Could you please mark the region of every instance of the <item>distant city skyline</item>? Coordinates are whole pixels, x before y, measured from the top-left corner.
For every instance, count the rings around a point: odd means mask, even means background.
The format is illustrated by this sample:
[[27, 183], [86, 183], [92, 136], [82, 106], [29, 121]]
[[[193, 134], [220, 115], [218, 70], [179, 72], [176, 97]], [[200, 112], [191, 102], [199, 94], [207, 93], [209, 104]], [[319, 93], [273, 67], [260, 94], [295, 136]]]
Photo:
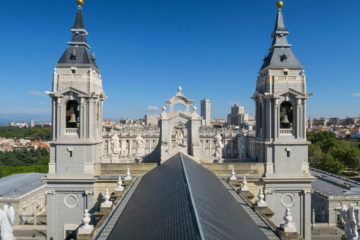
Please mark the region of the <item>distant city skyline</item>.
[[[276, 15], [275, 1], [258, 0], [251, 4], [232, 0], [225, 3], [221, 1], [191, 1], [187, 0], [175, 3], [163, 0], [109, 1], [95, 1], [87, 0], [84, 5], [85, 25], [89, 33], [88, 41], [97, 58], [97, 63], [102, 73], [104, 90], [108, 97], [104, 104], [104, 119], [132, 118], [137, 119], [148, 113], [159, 113], [164, 101], [174, 95], [178, 86], [182, 86], [184, 95], [195, 100], [200, 113], [200, 100], [205, 97], [211, 100], [212, 118], [226, 118], [233, 104], [237, 103], [245, 108], [245, 112], [254, 115], [254, 103], [250, 98], [255, 90], [256, 78], [264, 56], [271, 44], [270, 35], [274, 26]], [[359, 78], [355, 71], [359, 67], [356, 53], [360, 52], [360, 32], [353, 29], [360, 24], [359, 1], [351, 0], [343, 4], [324, 0], [316, 1], [291, 1], [287, 0], [283, 9], [286, 27], [290, 30], [289, 41], [295, 54], [306, 69], [308, 92], [315, 93], [308, 101], [307, 117], [358, 117], [360, 112], [357, 108], [360, 102], [360, 91]], [[51, 89], [52, 75], [53, 68], [65, 49], [70, 38], [70, 30], [76, 14], [76, 2], [56, 0], [50, 2], [42, 1], [5, 1], [0, 16], [5, 34], [1, 40], [3, 46], [1, 59], [3, 86], [0, 90], [0, 121], [13, 118], [43, 120], [50, 119], [51, 111], [50, 98], [42, 92]]]

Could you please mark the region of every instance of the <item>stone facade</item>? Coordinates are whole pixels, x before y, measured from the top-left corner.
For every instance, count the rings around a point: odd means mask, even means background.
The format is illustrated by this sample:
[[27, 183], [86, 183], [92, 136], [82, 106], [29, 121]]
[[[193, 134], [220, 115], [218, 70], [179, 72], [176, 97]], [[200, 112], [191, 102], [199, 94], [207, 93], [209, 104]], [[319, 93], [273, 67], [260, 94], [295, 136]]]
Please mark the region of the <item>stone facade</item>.
[[312, 206], [312, 222], [314, 226], [329, 226], [334, 227], [343, 225], [343, 220], [341, 219], [340, 212], [343, 205], [349, 207], [352, 203], [355, 207], [355, 215], [358, 222], [360, 221], [359, 209], [360, 203], [360, 186], [359, 182], [333, 174], [319, 170], [311, 169], [312, 175], [316, 177], [316, 181], [312, 183], [312, 194], [311, 198]]
[[286, 208], [290, 209], [298, 231], [306, 240], [311, 240], [311, 223], [310, 219], [311, 209], [311, 183], [314, 179], [309, 172], [308, 159], [308, 143], [306, 139], [306, 101], [311, 94], [307, 94], [306, 87], [305, 74], [301, 65], [291, 50], [286, 38], [288, 31], [285, 27], [281, 8], [279, 8], [275, 29], [272, 35], [273, 43], [269, 55], [265, 58], [256, 83], [256, 90], [252, 98], [255, 102], [256, 110], [256, 134], [254, 138], [249, 139], [249, 157], [265, 164], [265, 176], [264, 180], [267, 205], [276, 213], [272, 218], [275, 224], [280, 225], [283, 221], [283, 214]]
[[45, 174], [35, 173], [23, 173], [21, 174], [16, 174], [6, 177], [0, 178], [0, 209], [4, 209], [3, 208], [5, 204], [10, 205], [15, 209], [14, 227], [21, 229], [22, 225], [27, 225], [29, 224], [34, 225], [46, 222], [46, 218], [45, 218], [47, 206], [46, 205], [46, 184], [43, 183], [41, 179], [43, 178]]
[[[85, 209], [91, 209], [94, 205], [94, 198], [107, 186], [107, 182], [114, 184], [124, 165], [143, 164], [149, 162], [162, 163], [178, 152], [182, 152], [192, 157], [196, 162], [205, 164], [210, 170], [225, 171], [233, 163], [244, 163], [249, 169], [242, 171], [243, 176], [252, 171], [254, 182], [252, 189], [260, 189], [264, 183], [264, 193], [267, 204], [275, 213], [272, 220], [278, 226], [283, 223], [285, 208], [291, 211], [297, 230], [306, 240], [311, 239], [310, 223], [311, 209], [311, 183], [314, 179], [309, 172], [307, 152], [309, 144], [306, 140], [306, 103], [308, 96], [305, 75], [302, 67], [291, 50], [286, 38], [288, 32], [284, 25], [281, 8], [279, 10], [275, 30], [272, 36], [274, 40], [269, 54], [265, 59], [259, 74], [253, 99], [256, 106], [256, 131], [254, 137], [249, 131], [220, 129], [208, 125], [203, 119], [197, 112], [194, 102], [184, 95], [180, 86], [177, 94], [170, 99], [165, 101], [166, 105], [162, 109], [158, 126], [126, 126], [122, 128], [105, 129], [102, 125], [102, 114], [103, 102], [106, 97], [102, 87], [102, 80], [94, 56], [90, 54], [86, 40], [87, 32], [84, 27], [81, 6], [79, 6], [75, 23], [71, 30], [73, 35], [72, 40], [58, 63], [54, 72], [52, 92], [47, 93], [52, 98], [53, 114], [53, 136], [50, 155], [49, 172], [45, 180], [47, 182], [48, 228], [47, 233], [48, 239], [64, 239], [70, 233], [79, 227]], [[104, 172], [114, 177], [114, 181], [107, 179], [102, 181], [98, 174]]]
[[52, 118], [53, 128], [50, 155], [49, 172], [45, 180], [47, 184], [47, 239], [63, 239], [80, 225], [85, 209], [91, 209], [94, 204], [93, 194], [94, 190], [94, 164], [100, 160], [103, 153], [102, 112], [105, 96], [102, 86], [102, 80], [94, 58], [89, 51], [89, 47], [86, 41], [87, 32], [84, 27], [82, 16], [82, 7], [78, 6], [76, 21], [71, 31], [73, 36], [71, 42], [56, 66], [54, 71], [52, 91], [48, 93], [52, 100]]
[[[236, 129], [230, 130], [223, 128], [219, 129], [211, 126], [203, 126], [204, 123], [195, 110], [190, 111], [193, 101], [188, 99], [180, 92], [171, 100], [166, 101], [170, 111], [164, 111], [161, 115], [160, 127], [154, 126], [150, 128], [146, 126], [123, 125], [121, 128], [105, 129], [103, 135], [104, 140], [103, 151], [104, 153], [101, 159], [101, 163], [123, 163], [146, 162], [159, 162], [161, 152], [164, 160], [175, 149], [183, 151], [188, 154], [192, 154], [193, 149], [198, 152], [198, 158], [200, 162], [208, 163], [217, 162], [229, 162], [246, 161], [246, 136], [249, 132]], [[216, 134], [220, 134], [222, 143], [220, 160], [216, 158]], [[139, 146], [136, 139], [139, 134], [144, 139], [142, 155], [137, 155]], [[178, 104], [188, 104], [185, 111], [177, 110], [179, 111], [171, 110], [171, 106], [173, 107]], [[177, 135], [182, 138], [181, 144], [176, 142]], [[199, 146], [193, 148], [193, 142], [199, 142]], [[193, 123], [195, 129], [191, 129]], [[170, 149], [165, 147], [170, 145]], [[166, 126], [170, 123], [170, 127]], [[160, 133], [168, 133], [162, 135]], [[195, 137], [192, 140], [191, 136]], [[164, 138], [162, 142], [161, 137]]]

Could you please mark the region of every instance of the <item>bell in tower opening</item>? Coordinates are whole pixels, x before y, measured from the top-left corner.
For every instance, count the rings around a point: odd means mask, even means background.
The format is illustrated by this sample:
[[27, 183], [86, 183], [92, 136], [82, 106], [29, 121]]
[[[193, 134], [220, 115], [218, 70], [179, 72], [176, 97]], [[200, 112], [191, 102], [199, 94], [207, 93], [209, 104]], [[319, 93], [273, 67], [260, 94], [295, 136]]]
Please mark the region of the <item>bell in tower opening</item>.
[[71, 100], [67, 102], [66, 111], [66, 128], [77, 128], [79, 123], [79, 113], [78, 106], [79, 108], [77, 101], [73, 100]]
[[291, 103], [286, 101], [282, 103], [280, 107], [280, 128], [292, 128], [293, 122], [293, 108]]

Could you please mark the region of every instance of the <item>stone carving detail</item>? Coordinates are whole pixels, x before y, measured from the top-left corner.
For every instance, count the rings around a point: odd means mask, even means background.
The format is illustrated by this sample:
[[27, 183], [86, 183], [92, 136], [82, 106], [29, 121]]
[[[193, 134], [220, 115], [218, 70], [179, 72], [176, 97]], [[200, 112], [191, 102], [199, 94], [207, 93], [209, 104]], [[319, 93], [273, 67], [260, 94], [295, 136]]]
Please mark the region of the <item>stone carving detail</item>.
[[85, 190], [85, 195], [94, 195], [94, 191], [89, 190]]
[[235, 172], [234, 168], [232, 168], [230, 180], [232, 181], [236, 181], [237, 179], [236, 175], [235, 177]]
[[4, 240], [13, 240], [14, 238], [13, 232], [12, 230], [12, 226], [14, 222], [15, 212], [14, 214], [14, 209], [11, 205], [10, 208], [6, 203], [3, 208], [4, 209], [0, 209], [0, 223], [1, 239]]
[[353, 204], [350, 204], [349, 210], [344, 204], [342, 207], [340, 214], [344, 222], [344, 226], [345, 234], [346, 239], [350, 239], [353, 240], [358, 239], [358, 232], [356, 218]]
[[267, 207], [267, 204], [264, 200], [264, 196], [265, 198], [263, 191], [262, 187], [261, 189], [260, 187], [258, 196], [259, 200], [257, 201], [256, 202], [256, 206], [261, 207]]
[[112, 202], [110, 200], [110, 194], [108, 189], [106, 189], [105, 191], [104, 200], [105, 198], [104, 202], [101, 203], [101, 207], [104, 208], [110, 208], [112, 206]]
[[294, 224], [293, 217], [291, 215], [290, 209], [288, 208], [286, 208], [284, 219], [285, 220], [285, 224], [281, 224], [281, 230], [282, 228], [284, 232], [297, 232], [296, 229], [295, 222]]
[[217, 160], [221, 160], [222, 158], [222, 151], [224, 146], [223, 144], [221, 135], [218, 132], [215, 136], [215, 145], [216, 149], [215, 152], [215, 156]]
[[51, 194], [54, 195], [55, 194], [55, 190], [46, 190], [45, 193], [45, 195]]
[[247, 181], [245, 175], [243, 178], [242, 184], [241, 191], [249, 191], [249, 189], [247, 185]]
[[78, 199], [76, 195], [73, 194], [69, 194], [65, 196], [64, 199], [64, 203], [68, 208], [72, 208], [76, 207], [78, 203]]
[[111, 144], [111, 150], [113, 154], [119, 154], [121, 150], [120, 147], [119, 139], [117, 133], [114, 133], [113, 137], [112, 135]]
[[116, 191], [120, 192], [124, 190], [124, 187], [121, 185], [123, 184], [122, 181], [121, 176], [119, 176], [117, 184], [118, 184], [117, 188], [115, 188], [115, 192]]
[[78, 233], [81, 234], [91, 234], [91, 233], [94, 228], [94, 226], [89, 224], [91, 220], [91, 216], [88, 212], [88, 209], [85, 209], [84, 214], [84, 218], [82, 219], [83, 225], [79, 228]]
[[180, 127], [176, 127], [176, 131], [175, 138], [177, 147], [178, 146], [184, 146], [184, 136], [183, 129]]
[[124, 180], [131, 181], [132, 179], [131, 175], [130, 168], [127, 168], [127, 171], [126, 176]]
[[143, 156], [144, 154], [144, 140], [140, 134], [139, 133], [136, 137], [136, 142], [137, 146], [136, 155], [139, 156]]
[[294, 206], [294, 197], [293, 195], [289, 193], [286, 193], [282, 195], [281, 200], [280, 200], [282, 205], [287, 208]]

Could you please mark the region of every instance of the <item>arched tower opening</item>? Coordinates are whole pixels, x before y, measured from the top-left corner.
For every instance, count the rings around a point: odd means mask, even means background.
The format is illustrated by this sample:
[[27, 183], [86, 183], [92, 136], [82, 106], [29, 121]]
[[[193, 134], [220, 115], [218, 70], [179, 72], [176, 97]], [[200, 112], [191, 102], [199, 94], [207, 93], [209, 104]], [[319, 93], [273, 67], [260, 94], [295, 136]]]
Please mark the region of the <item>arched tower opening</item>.
[[66, 105], [66, 128], [78, 128], [79, 126], [79, 113], [80, 113], [79, 109], [79, 105], [77, 101], [73, 100], [69, 100]]
[[292, 104], [288, 101], [284, 101], [280, 106], [280, 128], [283, 129], [291, 129], [293, 126], [293, 108]]

